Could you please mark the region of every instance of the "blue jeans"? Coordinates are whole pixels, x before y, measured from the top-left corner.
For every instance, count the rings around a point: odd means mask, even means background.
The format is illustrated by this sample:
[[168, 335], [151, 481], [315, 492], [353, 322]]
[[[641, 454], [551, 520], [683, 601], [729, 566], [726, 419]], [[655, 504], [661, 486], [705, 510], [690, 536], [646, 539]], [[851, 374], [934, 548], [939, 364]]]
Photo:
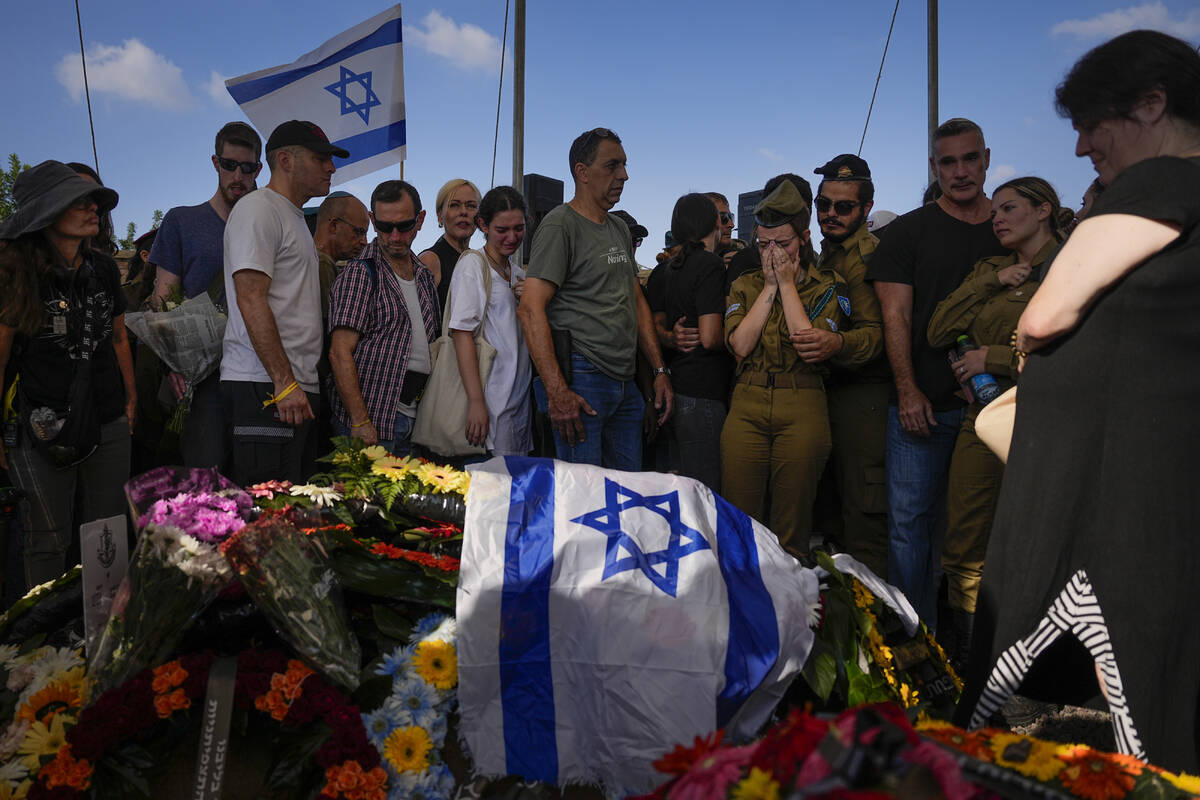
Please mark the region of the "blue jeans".
[[937, 426], [931, 426], [929, 438], [907, 433], [901, 427], [897, 406], [890, 406], [888, 410], [886, 447], [886, 485], [889, 510], [888, 524], [889, 540], [889, 582], [902, 590], [919, 615], [931, 628], [936, 626], [937, 568], [940, 562], [940, 553], [934, 544], [935, 527], [944, 507], [949, 468], [959, 427], [965, 414], [965, 408], [935, 413]]
[[[555, 429], [554, 438], [558, 459], [574, 463], [585, 463], [625, 471], [641, 470], [642, 422], [645, 403], [634, 380], [618, 381], [607, 376], [579, 353], [571, 353], [572, 373], [571, 390], [580, 395], [597, 413], [593, 416], [581, 412], [580, 417], [584, 430], [583, 439], [570, 447]], [[548, 398], [541, 378], [535, 378], [533, 383], [537, 408], [544, 414], [548, 413]]]
[[[414, 419], [396, 411], [392, 437], [386, 440], [381, 437], [378, 444], [383, 447], [390, 453], [397, 456], [406, 456], [412, 454], [411, 435], [414, 423]], [[335, 436], [352, 437], [356, 436], [356, 432], [352, 430], [335, 417], [332, 424]]]
[[667, 425], [669, 429], [672, 449], [672, 464], [678, 467], [679, 474], [699, 480], [715, 492], [721, 493], [721, 434], [727, 412], [725, 404], [718, 400], [676, 394], [673, 414]]

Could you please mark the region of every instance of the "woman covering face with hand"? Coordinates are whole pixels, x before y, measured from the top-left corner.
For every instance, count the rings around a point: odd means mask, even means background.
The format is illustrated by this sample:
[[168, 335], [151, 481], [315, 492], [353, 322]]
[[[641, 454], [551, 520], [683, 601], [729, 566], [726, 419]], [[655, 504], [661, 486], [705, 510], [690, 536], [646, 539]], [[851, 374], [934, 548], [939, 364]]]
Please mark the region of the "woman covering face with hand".
[[[948, 366], [964, 386], [976, 375], [989, 372], [1003, 390], [1015, 385], [1020, 367], [1011, 340], [1022, 312], [1039, 286], [1040, 274], [1061, 240], [1059, 199], [1052, 186], [1038, 177], [1013, 179], [997, 188], [992, 196], [993, 228], [1000, 243], [1011, 251], [1008, 255], [981, 259], [960, 286], [937, 306], [928, 326], [928, 341], [933, 348], [953, 348], [959, 335], [968, 335], [977, 347]], [[958, 668], [965, 666], [986, 549], [1004, 466], [975, 433], [975, 420], [984, 406], [977, 398], [968, 409], [956, 440], [950, 468], [947, 496], [947, 527], [941, 562], [948, 582], [954, 646], [950, 656]]]
[[[726, 343], [737, 362], [729, 412], [721, 436], [723, 497], [770, 527], [787, 549], [798, 556], [807, 553], [816, 487], [832, 445], [823, 380], [827, 362], [856, 367], [858, 355], [843, 356], [841, 330], [850, 324], [848, 290], [840, 277], [821, 274], [806, 258], [811, 210], [791, 181], [783, 181], [755, 210], [761, 269], [741, 275], [731, 286], [724, 322]], [[771, 499], [769, 521], [765, 511], [768, 491]]]
[[[75, 527], [75, 499], [82, 499], [79, 520], [86, 521], [125, 513], [122, 487], [129, 474], [130, 436], [136, 402], [132, 361], [124, 323], [125, 300], [116, 263], [89, 245], [100, 230], [100, 217], [117, 205], [117, 193], [79, 175], [67, 165], [48, 160], [19, 174], [12, 191], [18, 210], [0, 226], [0, 373], [16, 375], [14, 445], [0, 451], [0, 466], [6, 466], [15, 484], [26, 492], [24, 558], [27, 584], [34, 585], [61, 576]], [[11, 388], [5, 380], [1, 397]]]
[[[526, 455], [532, 448], [530, 390], [532, 365], [515, 312], [524, 287], [524, 272], [516, 259], [526, 232], [526, 207], [521, 194], [511, 187], [503, 186], [491, 189], [480, 201], [476, 223], [485, 236], [484, 248], [466, 251], [456, 264], [449, 295], [449, 322], [463, 385], [470, 400], [465, 432], [469, 444], [485, 447], [491, 455]], [[483, 338], [498, 350], [485, 386], [480, 379], [474, 335], [485, 315]], [[490, 270], [491, 286], [488, 293], [483, 270]]]

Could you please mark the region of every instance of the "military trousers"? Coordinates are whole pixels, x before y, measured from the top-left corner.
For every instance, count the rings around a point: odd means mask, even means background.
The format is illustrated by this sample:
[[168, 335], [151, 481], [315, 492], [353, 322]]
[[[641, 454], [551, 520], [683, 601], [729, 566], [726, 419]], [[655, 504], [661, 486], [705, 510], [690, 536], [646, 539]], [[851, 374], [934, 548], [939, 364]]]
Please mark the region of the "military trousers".
[[1005, 466], [975, 433], [975, 420], [982, 408], [977, 402], [969, 408], [958, 434], [950, 466], [947, 495], [947, 526], [942, 556], [942, 567], [947, 579], [948, 599], [951, 608], [974, 613], [981, 580], [989, 537]]
[[888, 555], [889, 549], [885, 463], [889, 382], [844, 381], [827, 386], [829, 414], [832, 437], [832, 467], [841, 505], [841, 548], [886, 580], [888, 573]]
[[756, 386], [739, 381], [733, 389], [730, 409], [721, 434], [722, 476], [722, 494], [730, 502], [771, 529], [785, 548], [797, 556], [807, 553], [812, 526], [812, 508], [821, 474], [832, 447], [826, 398], [819, 376], [812, 375], [810, 382], [800, 388]]

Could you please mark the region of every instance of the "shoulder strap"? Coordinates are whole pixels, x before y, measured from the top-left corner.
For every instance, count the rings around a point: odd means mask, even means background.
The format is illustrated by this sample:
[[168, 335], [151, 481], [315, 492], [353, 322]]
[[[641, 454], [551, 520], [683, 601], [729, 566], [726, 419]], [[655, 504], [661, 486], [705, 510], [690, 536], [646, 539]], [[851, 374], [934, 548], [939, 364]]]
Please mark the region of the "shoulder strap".
[[[483, 336], [484, 326], [486, 322], [488, 307], [490, 303], [490, 294], [492, 283], [492, 271], [487, 256], [482, 250], [469, 249], [460, 254], [460, 259], [470, 253], [478, 255], [480, 259], [482, 275], [485, 291], [485, 300], [481, 314], [481, 319], [475, 333], [475, 339]], [[449, 310], [451, 303], [451, 296], [448, 289], [446, 303], [443, 312], [442, 329], [443, 333], [448, 332]]]

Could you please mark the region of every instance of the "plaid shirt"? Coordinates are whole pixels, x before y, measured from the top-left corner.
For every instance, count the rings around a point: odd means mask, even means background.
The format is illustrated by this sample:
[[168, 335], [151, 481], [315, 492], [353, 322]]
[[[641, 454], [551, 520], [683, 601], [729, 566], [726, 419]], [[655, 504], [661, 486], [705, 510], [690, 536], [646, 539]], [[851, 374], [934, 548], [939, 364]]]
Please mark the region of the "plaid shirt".
[[[372, 423], [382, 439], [391, 439], [411, 345], [412, 327], [398, 278], [381, 251], [376, 240], [366, 247], [357, 259], [350, 261], [337, 276], [332, 286], [329, 309], [328, 331], [343, 327], [356, 331], [360, 337], [353, 354], [360, 390]], [[431, 346], [440, 335], [440, 312], [435, 283], [431, 272], [412, 256], [416, 286], [425, 331]], [[353, 423], [338, 391], [332, 394], [332, 406], [335, 417], [347, 426]]]

